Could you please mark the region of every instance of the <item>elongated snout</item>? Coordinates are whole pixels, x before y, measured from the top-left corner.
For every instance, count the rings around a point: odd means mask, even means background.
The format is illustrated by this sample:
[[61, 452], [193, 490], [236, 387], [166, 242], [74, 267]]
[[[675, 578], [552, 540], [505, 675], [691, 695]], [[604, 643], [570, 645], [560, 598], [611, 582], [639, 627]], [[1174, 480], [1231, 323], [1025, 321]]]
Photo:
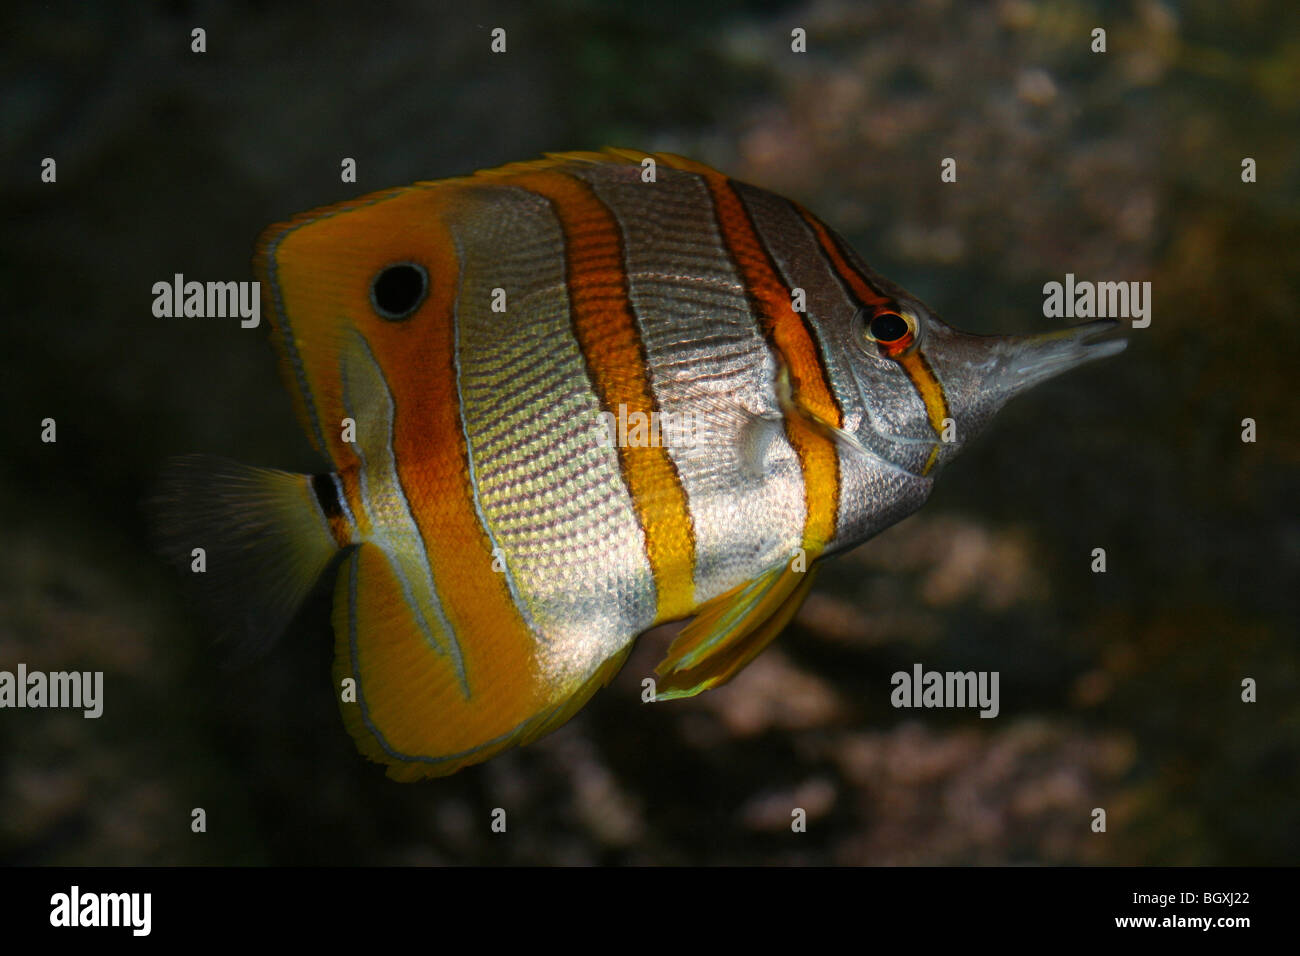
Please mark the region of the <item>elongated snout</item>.
[[1114, 335], [1123, 325], [1116, 320], [1103, 319], [1061, 330], [1030, 335], [1015, 335], [998, 338], [994, 353], [997, 359], [990, 369], [992, 373], [987, 383], [1000, 405], [1012, 397], [1062, 373], [1092, 361], [1117, 354], [1126, 348], [1127, 341]]
[[932, 465], [939, 468], [957, 454], [967, 441], [981, 431], [1008, 400], [1051, 378], [1089, 362], [1117, 354], [1126, 347], [1126, 341], [1115, 334], [1122, 328], [1119, 321], [1105, 319], [1051, 332], [1026, 335], [986, 336], [963, 333], [945, 325], [937, 326], [926, 347], [926, 356], [942, 384], [945, 400], [956, 428], [953, 437], [936, 445], [937, 450]]

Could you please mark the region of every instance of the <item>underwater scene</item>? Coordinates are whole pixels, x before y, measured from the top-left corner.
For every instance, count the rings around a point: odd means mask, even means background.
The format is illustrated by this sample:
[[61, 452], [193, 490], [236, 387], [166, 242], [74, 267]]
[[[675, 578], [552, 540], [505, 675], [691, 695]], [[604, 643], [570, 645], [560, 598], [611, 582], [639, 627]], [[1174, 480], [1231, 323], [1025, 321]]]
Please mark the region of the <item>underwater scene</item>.
[[5, 13], [3, 115], [0, 515], [0, 864], [28, 866], [319, 865], [1293, 865], [1300, 853], [1300, 510], [1300, 312], [1300, 7], [1283, 1], [992, 2], [402, 3], [325, 3], [20, 4]]

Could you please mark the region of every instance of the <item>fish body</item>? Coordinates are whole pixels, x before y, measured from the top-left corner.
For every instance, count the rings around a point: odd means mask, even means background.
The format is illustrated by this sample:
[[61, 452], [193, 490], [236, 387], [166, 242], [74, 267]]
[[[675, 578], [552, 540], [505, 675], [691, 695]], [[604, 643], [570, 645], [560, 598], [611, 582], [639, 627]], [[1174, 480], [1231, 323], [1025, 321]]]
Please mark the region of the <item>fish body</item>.
[[798, 204], [678, 156], [608, 150], [558, 155], [453, 179], [394, 189], [307, 213], [263, 233], [255, 260], [283, 369], [304, 427], [332, 468], [317, 477], [197, 463], [183, 464], [162, 500], [167, 544], [178, 555], [208, 541], [215, 586], [253, 631], [280, 630], [316, 579], [337, 563], [334, 591], [335, 670], [345, 722], [362, 750], [398, 780], [445, 774], [555, 729], [616, 673], [638, 635], [658, 624], [694, 616], [655, 672], [658, 699], [688, 696], [728, 680], [776, 636], [808, 593], [819, 560], [863, 541], [921, 507], [938, 472], [1012, 394], [1056, 372], [1123, 347], [1092, 341], [1110, 322], [1033, 337], [980, 337], [954, 331], [904, 290], [875, 274], [831, 229]]

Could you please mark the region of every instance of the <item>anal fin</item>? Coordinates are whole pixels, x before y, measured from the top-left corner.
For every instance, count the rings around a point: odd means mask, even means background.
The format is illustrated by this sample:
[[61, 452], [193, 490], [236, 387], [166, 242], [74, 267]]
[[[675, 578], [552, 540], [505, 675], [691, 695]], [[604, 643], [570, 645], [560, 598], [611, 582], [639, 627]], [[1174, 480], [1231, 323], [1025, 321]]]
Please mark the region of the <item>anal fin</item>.
[[815, 565], [802, 572], [784, 563], [708, 602], [673, 642], [665, 658], [657, 667], [656, 701], [689, 697], [728, 681], [758, 655], [785, 627], [806, 598], [816, 572]]

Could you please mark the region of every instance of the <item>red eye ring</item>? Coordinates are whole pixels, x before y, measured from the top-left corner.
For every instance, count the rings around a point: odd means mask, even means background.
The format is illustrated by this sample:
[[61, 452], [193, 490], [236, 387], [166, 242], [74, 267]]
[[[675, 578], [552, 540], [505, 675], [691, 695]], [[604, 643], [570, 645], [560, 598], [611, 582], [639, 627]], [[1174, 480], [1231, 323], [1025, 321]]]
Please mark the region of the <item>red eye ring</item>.
[[864, 334], [868, 341], [875, 343], [884, 355], [894, 357], [909, 349], [915, 341], [917, 327], [915, 318], [905, 312], [900, 312], [889, 309], [881, 309], [874, 314], [866, 324]]

